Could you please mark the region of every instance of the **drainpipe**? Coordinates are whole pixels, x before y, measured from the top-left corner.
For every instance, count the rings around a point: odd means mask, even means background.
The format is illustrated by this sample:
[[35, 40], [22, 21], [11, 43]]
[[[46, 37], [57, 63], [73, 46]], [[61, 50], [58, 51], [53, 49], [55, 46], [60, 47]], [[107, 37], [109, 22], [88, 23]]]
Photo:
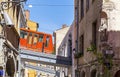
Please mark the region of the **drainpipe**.
[[[77, 0], [77, 7], [76, 5], [75, 9], [77, 13], [75, 14], [77, 14], [76, 17], [77, 17], [76, 24], [77, 29], [76, 38], [77, 36], [76, 43], [76, 51], [77, 53], [79, 49], [78, 45], [79, 47], [79, 0]], [[78, 69], [78, 63], [79, 59], [77, 57], [77, 71]]]

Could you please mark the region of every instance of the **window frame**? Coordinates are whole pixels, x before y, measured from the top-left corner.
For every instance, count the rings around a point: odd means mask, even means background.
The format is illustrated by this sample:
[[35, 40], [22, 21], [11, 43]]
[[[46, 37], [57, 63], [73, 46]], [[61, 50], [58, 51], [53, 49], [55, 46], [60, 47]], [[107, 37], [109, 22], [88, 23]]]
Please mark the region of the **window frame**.
[[22, 30], [20, 32], [20, 38], [25, 39], [28, 39], [26, 38], [25, 38], [25, 34], [27, 37], [28, 33], [26, 31]]
[[[44, 34], [39, 34], [38, 42], [43, 42]], [[42, 35], [42, 39], [41, 37]], [[40, 40], [40, 38], [41, 38], [41, 39]]]
[[84, 16], [84, 0], [81, 0], [81, 5], [80, 3], [81, 7], [80, 9], [82, 10], [80, 10], [81, 12], [80, 11], [81, 21]]
[[79, 39], [79, 52], [82, 54], [80, 55], [84, 55], [84, 34], [82, 34]]
[[92, 44], [96, 46], [97, 49], [97, 20], [95, 20], [92, 24]]
[[86, 0], [86, 12], [89, 10], [90, 6], [90, 0]]
[[[33, 40], [33, 34], [34, 33], [30, 32], [28, 34], [28, 42], [26, 43], [31, 44], [32, 44]], [[30, 41], [30, 39], [31, 39], [31, 40]]]
[[46, 38], [45, 47], [48, 47], [49, 46], [50, 36], [47, 36]]
[[[38, 34], [35, 34], [35, 33], [33, 34], [33, 45], [36, 45], [38, 43], [38, 37], [40, 36]], [[37, 41], [35, 42], [35, 37], [36, 37], [37, 39], [36, 39]], [[35, 36], [35, 35], [37, 35]], [[35, 43], [34, 43], [35, 42]]]

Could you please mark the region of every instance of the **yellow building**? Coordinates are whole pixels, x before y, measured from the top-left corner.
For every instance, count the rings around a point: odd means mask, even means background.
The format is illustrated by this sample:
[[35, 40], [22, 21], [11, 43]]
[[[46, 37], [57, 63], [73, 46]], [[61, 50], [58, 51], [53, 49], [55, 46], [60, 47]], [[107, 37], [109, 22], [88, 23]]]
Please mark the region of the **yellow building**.
[[30, 30], [32, 30], [37, 31], [38, 27], [38, 23], [34, 22], [30, 20], [27, 20], [27, 25]]
[[[19, 38], [20, 40], [19, 34], [20, 26], [25, 26], [26, 22], [25, 24], [26, 21], [25, 16], [23, 12], [23, 6], [22, 2], [21, 4], [19, 0], [17, 0], [18, 2], [11, 2], [14, 0], [0, 0], [0, 24], [1, 22], [0, 27], [0, 35], [1, 35], [0, 39], [3, 40], [4, 38], [5, 42], [4, 41], [5, 45], [6, 51], [5, 53], [4, 50], [2, 50], [0, 54], [1, 54], [2, 54], [3, 51], [4, 53], [5, 54], [7, 55], [2, 55], [2, 56], [0, 55], [0, 71], [1, 70], [5, 71], [5, 73], [3, 77], [18, 77], [18, 67], [19, 59], [18, 61], [19, 55], [18, 57], [19, 43]], [[5, 59], [7, 60], [3, 60], [3, 58]], [[1, 45], [3, 42], [2, 40]], [[1, 48], [3, 48], [2, 45]], [[10, 53], [11, 55], [11, 56], [9, 55]], [[22, 5], [17, 5], [20, 4]]]
[[27, 28], [31, 30], [36, 31], [38, 30], [39, 24], [31, 20], [30, 19], [30, 11], [29, 10], [25, 10], [25, 13], [27, 21]]
[[[27, 72], [27, 76], [24, 77], [36, 77], [37, 75], [37, 71], [32, 69], [25, 69], [29, 72]], [[29, 64], [33, 65], [37, 65], [34, 63], [29, 63]]]
[[[24, 10], [23, 6], [24, 6], [21, 2], [21, 5], [15, 5], [20, 3], [18, 2], [14, 3], [16, 2], [12, 2], [12, 0], [0, 0], [0, 2], [6, 1], [8, 3], [4, 3], [3, 6], [3, 11], [8, 14], [9, 17], [12, 23], [13, 26], [14, 24], [14, 29], [15, 27], [16, 31], [18, 31], [18, 34], [21, 26], [25, 26], [26, 24], [26, 20], [25, 15], [23, 10]], [[6, 8], [5, 6], [6, 4]], [[19, 1], [20, 0], [18, 0], [18, 1]], [[10, 1], [11, 1], [11, 2], [10, 3]]]

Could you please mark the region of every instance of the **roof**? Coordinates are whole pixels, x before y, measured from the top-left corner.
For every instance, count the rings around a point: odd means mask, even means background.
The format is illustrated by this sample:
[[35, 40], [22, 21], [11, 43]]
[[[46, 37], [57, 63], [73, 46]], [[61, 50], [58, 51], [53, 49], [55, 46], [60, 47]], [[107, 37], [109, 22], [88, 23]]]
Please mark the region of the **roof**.
[[20, 28], [20, 30], [21, 30], [34, 33], [41, 34], [48, 35], [52, 36], [52, 34], [49, 34], [44, 32], [40, 32], [36, 31], [23, 28]]

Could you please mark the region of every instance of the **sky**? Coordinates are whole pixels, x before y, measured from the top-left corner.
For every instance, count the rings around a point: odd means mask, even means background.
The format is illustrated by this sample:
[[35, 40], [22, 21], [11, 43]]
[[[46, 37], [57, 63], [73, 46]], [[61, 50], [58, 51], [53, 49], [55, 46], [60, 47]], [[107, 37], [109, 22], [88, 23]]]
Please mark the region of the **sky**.
[[[39, 24], [39, 28], [38, 31], [48, 33], [53, 34], [54, 31], [58, 29], [60, 29], [63, 24], [67, 24], [69, 27], [72, 23], [74, 18], [74, 0], [27, 0], [26, 4], [25, 5], [25, 9], [26, 9], [30, 11], [30, 20], [31, 20], [38, 23]], [[29, 6], [30, 4], [30, 8]]]

